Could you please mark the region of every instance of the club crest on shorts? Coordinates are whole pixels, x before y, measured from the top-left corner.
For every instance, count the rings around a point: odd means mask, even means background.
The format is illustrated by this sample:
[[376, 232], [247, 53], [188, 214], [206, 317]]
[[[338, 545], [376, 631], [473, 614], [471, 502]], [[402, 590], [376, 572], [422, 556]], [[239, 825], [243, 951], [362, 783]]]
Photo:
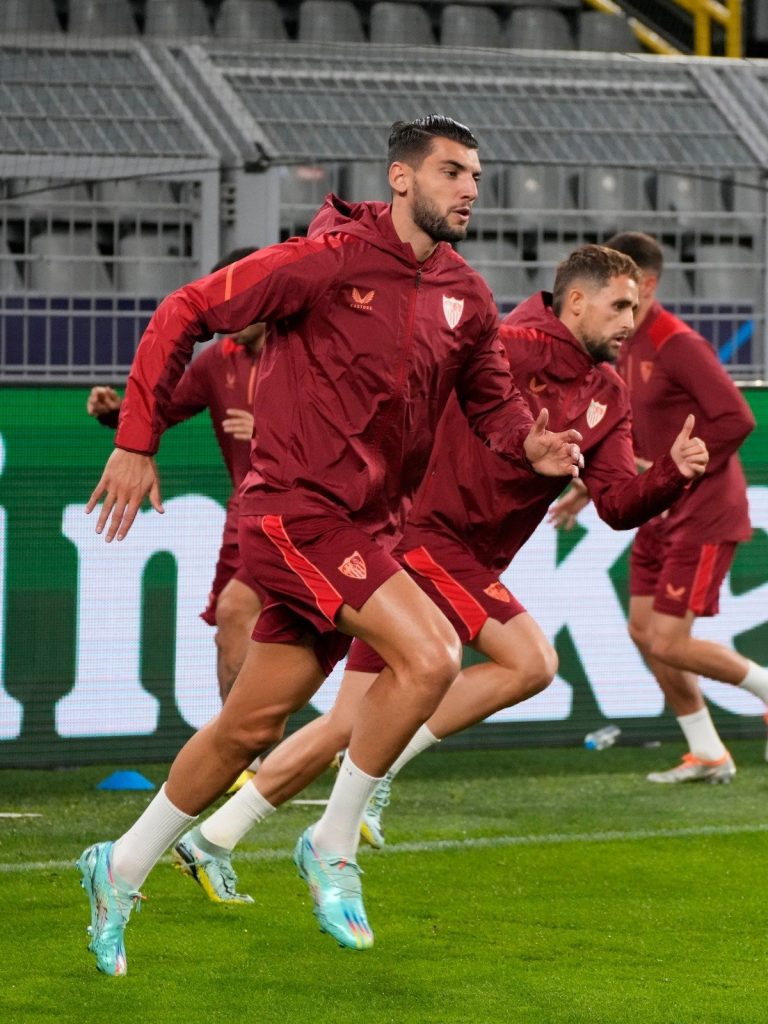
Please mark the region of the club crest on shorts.
[[449, 327], [453, 329], [456, 327], [463, 313], [464, 305], [464, 300], [443, 295], [442, 299], [444, 315]]
[[341, 573], [350, 578], [357, 579], [367, 579], [367, 569], [365, 561], [359, 552], [355, 551], [342, 562], [338, 569]]
[[511, 595], [505, 586], [498, 581], [492, 583], [483, 590], [490, 597], [496, 600], [506, 603], [511, 603]]
[[593, 399], [590, 403], [586, 413], [586, 419], [589, 427], [593, 428], [599, 424], [605, 416], [607, 409], [607, 404], [602, 404]]

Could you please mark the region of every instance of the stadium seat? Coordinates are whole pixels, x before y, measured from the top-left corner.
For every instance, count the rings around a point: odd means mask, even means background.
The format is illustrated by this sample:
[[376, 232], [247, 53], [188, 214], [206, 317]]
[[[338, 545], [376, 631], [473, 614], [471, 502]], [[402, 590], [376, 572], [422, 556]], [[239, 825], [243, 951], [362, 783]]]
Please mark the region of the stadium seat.
[[138, 34], [138, 28], [128, 0], [69, 0], [68, 32], [90, 38], [114, 36], [128, 36]]
[[556, 267], [575, 247], [575, 243], [560, 240], [556, 241], [539, 241], [536, 252], [535, 269], [531, 291], [538, 290], [552, 291]]
[[696, 299], [703, 302], [727, 303], [744, 303], [760, 306], [763, 300], [764, 286], [760, 265], [760, 258], [753, 249], [746, 246], [722, 244], [699, 244], [695, 250], [695, 263], [694, 274]]
[[433, 45], [435, 41], [430, 19], [426, 8], [416, 3], [390, 2], [390, 0], [382, 0], [371, 7], [369, 33], [371, 43], [420, 46], [421, 45]]
[[548, 165], [535, 165], [517, 164], [508, 169], [500, 186], [499, 195], [500, 204], [516, 211], [515, 227], [519, 230], [537, 230], [543, 227], [559, 227], [562, 219], [559, 211], [574, 209], [574, 198], [569, 178], [560, 167]]
[[680, 256], [678, 251], [670, 245], [660, 243], [664, 260], [663, 272], [658, 284], [656, 295], [660, 302], [674, 305], [683, 302], [691, 301], [691, 271], [685, 269], [686, 265], [680, 263]]
[[574, 48], [574, 40], [567, 17], [560, 10], [535, 7], [522, 7], [512, 11], [503, 34], [503, 41], [505, 46], [516, 49], [557, 50], [570, 50]]
[[0, 4], [0, 33], [57, 33], [62, 30], [56, 15], [54, 0], [3, 0]]
[[282, 40], [288, 37], [280, 6], [275, 0], [223, 0], [215, 26], [215, 33], [217, 37], [229, 40], [256, 41], [261, 39], [266, 40]]
[[99, 213], [101, 219], [116, 219], [120, 221], [151, 221], [158, 222], [168, 218], [168, 214], [176, 204], [171, 185], [168, 181], [140, 179], [127, 179], [125, 180], [97, 182], [94, 186], [94, 202], [102, 205], [104, 210]]
[[365, 38], [359, 14], [351, 0], [304, 0], [299, 9], [299, 24], [298, 37], [300, 42], [364, 42]]
[[144, 297], [161, 298], [178, 288], [190, 276], [182, 260], [180, 233], [178, 229], [168, 229], [160, 231], [144, 230], [124, 236], [119, 242], [115, 264], [115, 286], [120, 293]]
[[103, 260], [98, 251], [92, 232], [88, 230], [53, 229], [33, 236], [30, 241], [29, 284], [32, 291], [67, 296], [73, 294], [111, 293], [113, 288]]
[[376, 200], [389, 202], [391, 198], [391, 191], [388, 184], [386, 171], [381, 161], [374, 162], [360, 161], [352, 162], [346, 166], [342, 177], [341, 194], [348, 201]]
[[701, 216], [722, 211], [722, 195], [717, 180], [706, 178], [699, 178], [682, 174], [659, 172], [657, 176], [656, 193], [656, 209], [660, 212], [674, 212], [677, 225], [681, 227], [695, 227], [702, 230], [706, 223], [714, 230], [717, 222], [712, 219], [705, 219]]
[[91, 201], [89, 192], [85, 184], [57, 186], [56, 182], [49, 179], [37, 178], [19, 178], [11, 180], [9, 188], [9, 199], [13, 200], [13, 205], [25, 218], [33, 220], [48, 219], [73, 220], [91, 218]]
[[150, 36], [184, 38], [210, 35], [211, 29], [208, 12], [201, 0], [146, 0], [144, 34]]
[[467, 47], [498, 47], [502, 45], [502, 38], [500, 22], [498, 16], [490, 7], [461, 4], [448, 4], [442, 9], [441, 30], [441, 42], [442, 46]]
[[7, 294], [17, 294], [24, 290], [23, 281], [18, 269], [17, 263], [7, 244], [7, 239], [4, 230], [0, 227], [0, 293]]
[[612, 52], [628, 53], [643, 51], [626, 17], [597, 11], [585, 11], [580, 14], [578, 37], [580, 50], [585, 51]]
[[492, 291], [496, 302], [507, 304], [511, 301], [518, 301], [528, 295], [531, 289], [530, 283], [524, 267], [519, 265], [509, 265], [520, 261], [520, 251], [514, 243], [503, 238], [495, 239], [471, 239], [458, 244], [458, 250], [463, 258], [484, 277]]
[[632, 221], [634, 213], [649, 211], [651, 207], [647, 186], [647, 172], [631, 168], [609, 167], [586, 167], [581, 175], [580, 184], [579, 206], [585, 213], [588, 224], [606, 233], [612, 233], [625, 223]]

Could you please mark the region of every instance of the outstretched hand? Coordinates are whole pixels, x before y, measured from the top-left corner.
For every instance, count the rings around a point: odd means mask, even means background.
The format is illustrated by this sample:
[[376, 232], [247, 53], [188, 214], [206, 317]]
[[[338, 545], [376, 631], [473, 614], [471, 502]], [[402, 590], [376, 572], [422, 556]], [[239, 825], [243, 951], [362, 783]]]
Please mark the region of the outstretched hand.
[[695, 423], [695, 418], [693, 414], [688, 414], [683, 427], [670, 448], [670, 454], [682, 475], [691, 481], [705, 472], [709, 459], [709, 454], [705, 442], [697, 437], [691, 437]]
[[144, 499], [148, 494], [152, 507], [159, 513], [163, 513], [158, 476], [154, 458], [144, 455], [116, 448], [109, 457], [101, 477], [86, 506], [85, 513], [90, 514], [103, 495], [104, 500], [96, 527], [97, 534], [101, 534], [112, 515], [106, 537], [108, 544], [116, 537], [119, 542], [128, 534]]
[[578, 477], [580, 468], [585, 464], [579, 446], [583, 436], [576, 430], [571, 429], [558, 433], [552, 433], [546, 429], [548, 421], [548, 410], [542, 409], [524, 442], [524, 448], [527, 459], [537, 473], [549, 476], [569, 476]]

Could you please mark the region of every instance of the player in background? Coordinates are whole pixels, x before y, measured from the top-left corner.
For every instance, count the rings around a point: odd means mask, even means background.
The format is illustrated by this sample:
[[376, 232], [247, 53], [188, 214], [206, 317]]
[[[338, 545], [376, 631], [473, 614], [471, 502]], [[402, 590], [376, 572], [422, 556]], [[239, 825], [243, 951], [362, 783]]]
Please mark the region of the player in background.
[[[670, 510], [639, 528], [631, 550], [629, 633], [655, 677], [684, 734], [689, 750], [677, 767], [647, 775], [650, 782], [665, 784], [689, 782], [729, 782], [737, 770], [713, 723], [700, 688], [699, 675], [746, 689], [768, 705], [768, 670], [727, 647], [691, 635], [697, 617], [718, 614], [720, 588], [734, 558], [737, 544], [750, 539], [746, 483], [737, 450], [754, 426], [753, 414], [707, 341], [658, 303], [654, 295], [663, 269], [663, 254], [656, 240], [640, 232], [624, 232], [605, 243], [631, 256], [640, 267], [640, 303], [634, 333], [623, 346], [618, 367], [628, 386], [631, 399], [635, 452], [641, 466], [652, 466], [663, 455], [682, 410], [694, 411], [698, 431], [710, 451], [709, 471], [680, 497]], [[583, 488], [574, 488], [552, 510], [554, 524], [568, 526], [589, 498]]]
[[[176, 386], [167, 416], [169, 426], [182, 422], [208, 409], [213, 427], [232, 485], [218, 559], [207, 605], [200, 617], [209, 625], [216, 627], [217, 675], [220, 698], [224, 701], [245, 658], [249, 641], [261, 608], [255, 585], [240, 559], [238, 543], [238, 490], [250, 467], [250, 443], [253, 431], [253, 399], [258, 365], [265, 338], [265, 324], [254, 324], [205, 348], [190, 364]], [[105, 426], [117, 428], [122, 398], [112, 387], [96, 386], [90, 391], [86, 411]], [[256, 251], [252, 246], [230, 251], [212, 268], [214, 272]], [[232, 785], [235, 790], [250, 777], [257, 766], [258, 758]]]
[[305, 705], [357, 635], [378, 651], [387, 665], [365, 696], [352, 732], [347, 755], [322, 818], [299, 838], [293, 858], [309, 887], [319, 924], [342, 944], [361, 950], [373, 945], [353, 852], [368, 798], [389, 767], [435, 707], [459, 670], [461, 646], [448, 620], [401, 568], [390, 552], [427, 464], [438, 420], [454, 388], [472, 427], [491, 448], [532, 474], [579, 475], [579, 432], [550, 433], [545, 412], [535, 421], [516, 387], [498, 336], [497, 312], [489, 288], [449, 245], [465, 237], [481, 171], [476, 141], [468, 129], [447, 117], [432, 115], [391, 128], [388, 164], [393, 203], [344, 203], [330, 196], [308, 236], [269, 247], [168, 296], [154, 314], [135, 354], [113, 452], [86, 508], [90, 511], [104, 498], [96, 529], [108, 540], [125, 538], [145, 496], [162, 512], [154, 460], [172, 391], [195, 344], [216, 332], [237, 331], [256, 321], [271, 325], [257, 381], [251, 468], [241, 490], [239, 542], [244, 564], [267, 595], [243, 666], [219, 715], [195, 734], [176, 757], [167, 781], [138, 820], [117, 842], [96, 842], [77, 861], [91, 905], [91, 950], [104, 973], [125, 974], [124, 930], [141, 884], [158, 859], [253, 759], [282, 736], [289, 713]]
[[[568, 478], [538, 478], [491, 453], [471, 431], [457, 403], [451, 401], [440, 424], [428, 471], [395, 554], [408, 574], [448, 618], [463, 642], [490, 659], [461, 671], [432, 716], [416, 732], [374, 793], [362, 824], [363, 837], [376, 848], [384, 844], [380, 818], [394, 776], [412, 758], [435, 743], [543, 690], [558, 667], [556, 653], [535, 621], [498, 578], [536, 528]], [[557, 269], [553, 294], [539, 292], [516, 308], [503, 322], [500, 335], [533, 417], [549, 407], [554, 427], [576, 429], [583, 435], [584, 473], [602, 519], [618, 530], [635, 526], [669, 506], [706, 467], [707, 449], [692, 433], [692, 417], [679, 412], [679, 434], [649, 472], [639, 476], [634, 463], [628, 390], [611, 365], [632, 328], [638, 300], [638, 269], [630, 258], [601, 246], [585, 245], [575, 250]], [[337, 751], [346, 747], [364, 696], [383, 667], [379, 655], [360, 640], [354, 640], [334, 709], [292, 734], [265, 758], [252, 782], [178, 842], [174, 852], [177, 861], [214, 901], [249, 900], [236, 892], [230, 852], [253, 824], [295, 795], [324, 770]]]

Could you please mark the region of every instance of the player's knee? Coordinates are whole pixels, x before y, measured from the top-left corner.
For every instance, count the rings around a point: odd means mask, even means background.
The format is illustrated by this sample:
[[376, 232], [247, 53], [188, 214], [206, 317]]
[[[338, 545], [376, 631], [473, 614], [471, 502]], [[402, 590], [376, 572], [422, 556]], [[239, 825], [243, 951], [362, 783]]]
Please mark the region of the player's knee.
[[459, 672], [461, 667], [462, 648], [458, 637], [454, 635], [436, 636], [425, 640], [408, 657], [406, 671], [410, 685], [431, 694], [444, 692]]
[[540, 642], [532, 644], [526, 651], [521, 661], [519, 661], [514, 671], [509, 672], [507, 678], [508, 684], [507, 695], [510, 701], [518, 702], [532, 697], [546, 689], [552, 681], [559, 665], [557, 652], [543, 637]]
[[628, 632], [631, 639], [638, 649], [646, 656], [651, 654], [651, 648], [650, 637], [647, 628], [634, 620], [630, 619], [628, 625]]
[[649, 647], [651, 656], [662, 662], [678, 667], [684, 667], [680, 640], [676, 638], [667, 635], [654, 633], [649, 637]]

